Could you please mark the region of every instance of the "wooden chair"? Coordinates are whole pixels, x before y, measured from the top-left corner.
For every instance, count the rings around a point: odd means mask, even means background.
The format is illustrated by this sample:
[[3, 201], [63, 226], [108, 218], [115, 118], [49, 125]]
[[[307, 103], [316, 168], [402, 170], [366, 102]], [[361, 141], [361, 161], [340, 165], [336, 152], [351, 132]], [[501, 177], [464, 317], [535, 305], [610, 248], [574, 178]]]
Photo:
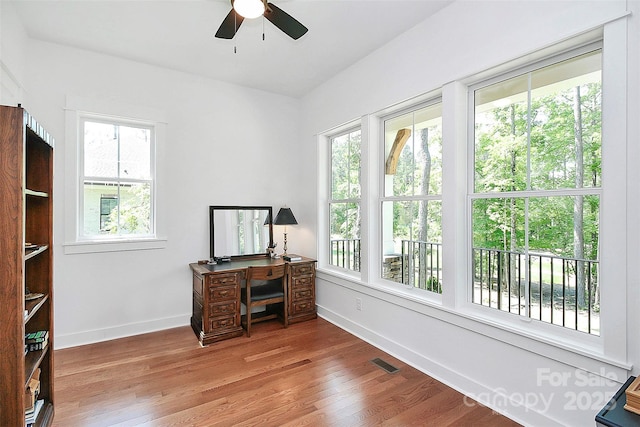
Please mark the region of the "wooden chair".
[[[278, 311], [282, 311], [284, 327], [288, 327], [287, 287], [285, 281], [285, 264], [273, 266], [251, 266], [247, 268], [246, 285], [241, 291], [241, 301], [246, 307], [246, 315], [242, 316], [242, 326], [247, 332], [247, 336], [251, 337], [251, 324], [271, 319], [278, 317]], [[252, 313], [252, 307], [265, 306], [265, 312]], [[256, 284], [255, 281], [268, 281], [263, 284]]]

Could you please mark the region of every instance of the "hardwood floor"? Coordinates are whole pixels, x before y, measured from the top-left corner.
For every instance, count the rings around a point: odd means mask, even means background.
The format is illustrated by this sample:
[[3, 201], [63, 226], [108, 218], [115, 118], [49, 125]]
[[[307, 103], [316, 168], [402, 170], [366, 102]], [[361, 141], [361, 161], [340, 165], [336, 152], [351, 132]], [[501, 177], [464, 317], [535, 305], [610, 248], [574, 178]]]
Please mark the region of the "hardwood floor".
[[[310, 426], [433, 425], [516, 426], [514, 422], [479, 405], [465, 405], [461, 394], [322, 319], [317, 319], [283, 328], [277, 321], [257, 324], [250, 338], [240, 337], [201, 347], [189, 326], [101, 343], [55, 351], [55, 411], [54, 426], [131, 426], [136, 425], [179, 426]], [[391, 375], [370, 361], [375, 358], [380, 358], [401, 370]]]

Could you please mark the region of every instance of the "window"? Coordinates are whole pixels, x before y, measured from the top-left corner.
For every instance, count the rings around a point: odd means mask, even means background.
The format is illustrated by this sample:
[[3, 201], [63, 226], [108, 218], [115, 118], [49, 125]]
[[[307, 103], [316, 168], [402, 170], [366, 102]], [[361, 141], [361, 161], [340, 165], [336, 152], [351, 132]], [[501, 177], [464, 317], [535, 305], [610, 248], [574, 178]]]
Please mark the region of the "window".
[[440, 102], [384, 119], [384, 150], [385, 155], [382, 212], [382, 276], [386, 279], [436, 293], [442, 293], [442, 223], [441, 218], [442, 194], [442, 108]]
[[107, 232], [108, 230], [107, 226], [109, 222], [112, 211], [117, 208], [117, 195], [102, 195], [100, 199], [100, 232]]
[[477, 86], [471, 93], [474, 112], [474, 140], [472, 210], [472, 257], [471, 301], [476, 304], [595, 335], [600, 334], [599, 297], [599, 258], [601, 181], [602, 177], [601, 140], [601, 74], [602, 52], [593, 49], [575, 53], [521, 71]]
[[358, 305], [342, 301], [351, 292], [387, 303], [426, 317], [433, 318], [598, 375], [601, 365], [624, 375], [629, 366], [627, 334], [629, 277], [636, 277], [629, 261], [637, 258], [633, 222], [638, 206], [630, 197], [638, 191], [634, 162], [638, 152], [629, 132], [631, 88], [627, 52], [628, 25], [623, 18], [586, 33], [489, 68], [462, 80], [454, 80], [417, 97], [361, 116], [360, 120], [319, 135], [318, 225], [322, 235], [328, 235], [331, 192], [331, 136], [358, 125], [362, 131], [361, 181], [362, 255], [359, 277], [345, 277], [328, 266], [328, 238], [319, 240], [318, 280], [341, 287], [325, 310], [352, 312], [357, 316]]
[[329, 264], [355, 271], [360, 271], [360, 206], [361, 188], [360, 184], [361, 164], [361, 129], [355, 129], [330, 137], [331, 155], [331, 184], [329, 205], [330, 237], [330, 251]]
[[149, 237], [155, 234], [153, 218], [153, 198], [154, 182], [153, 178], [154, 128], [147, 124], [98, 117], [82, 117], [80, 121], [81, 151], [80, 186], [81, 212], [80, 239], [106, 239], [116, 237]]

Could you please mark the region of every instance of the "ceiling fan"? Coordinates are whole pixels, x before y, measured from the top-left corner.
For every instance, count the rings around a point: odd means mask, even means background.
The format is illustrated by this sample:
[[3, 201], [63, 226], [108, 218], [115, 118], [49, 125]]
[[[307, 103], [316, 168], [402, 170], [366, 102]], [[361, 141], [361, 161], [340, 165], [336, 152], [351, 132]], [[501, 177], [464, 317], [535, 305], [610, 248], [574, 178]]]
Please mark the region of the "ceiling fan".
[[231, 0], [232, 9], [223, 21], [215, 35], [216, 38], [231, 39], [234, 37], [245, 18], [250, 19], [263, 16], [271, 22], [277, 27], [292, 38], [296, 40], [303, 36], [308, 30], [304, 25], [276, 6], [266, 0]]

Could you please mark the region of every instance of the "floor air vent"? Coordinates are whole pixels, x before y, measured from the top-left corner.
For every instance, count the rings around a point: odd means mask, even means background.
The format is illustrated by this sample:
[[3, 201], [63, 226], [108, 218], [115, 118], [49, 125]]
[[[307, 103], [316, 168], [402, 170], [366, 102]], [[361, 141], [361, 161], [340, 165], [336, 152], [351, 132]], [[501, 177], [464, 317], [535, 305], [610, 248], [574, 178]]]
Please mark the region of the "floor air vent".
[[375, 365], [379, 367], [388, 373], [392, 374], [398, 372], [399, 370], [398, 368], [394, 366], [379, 358], [375, 358], [370, 361]]

